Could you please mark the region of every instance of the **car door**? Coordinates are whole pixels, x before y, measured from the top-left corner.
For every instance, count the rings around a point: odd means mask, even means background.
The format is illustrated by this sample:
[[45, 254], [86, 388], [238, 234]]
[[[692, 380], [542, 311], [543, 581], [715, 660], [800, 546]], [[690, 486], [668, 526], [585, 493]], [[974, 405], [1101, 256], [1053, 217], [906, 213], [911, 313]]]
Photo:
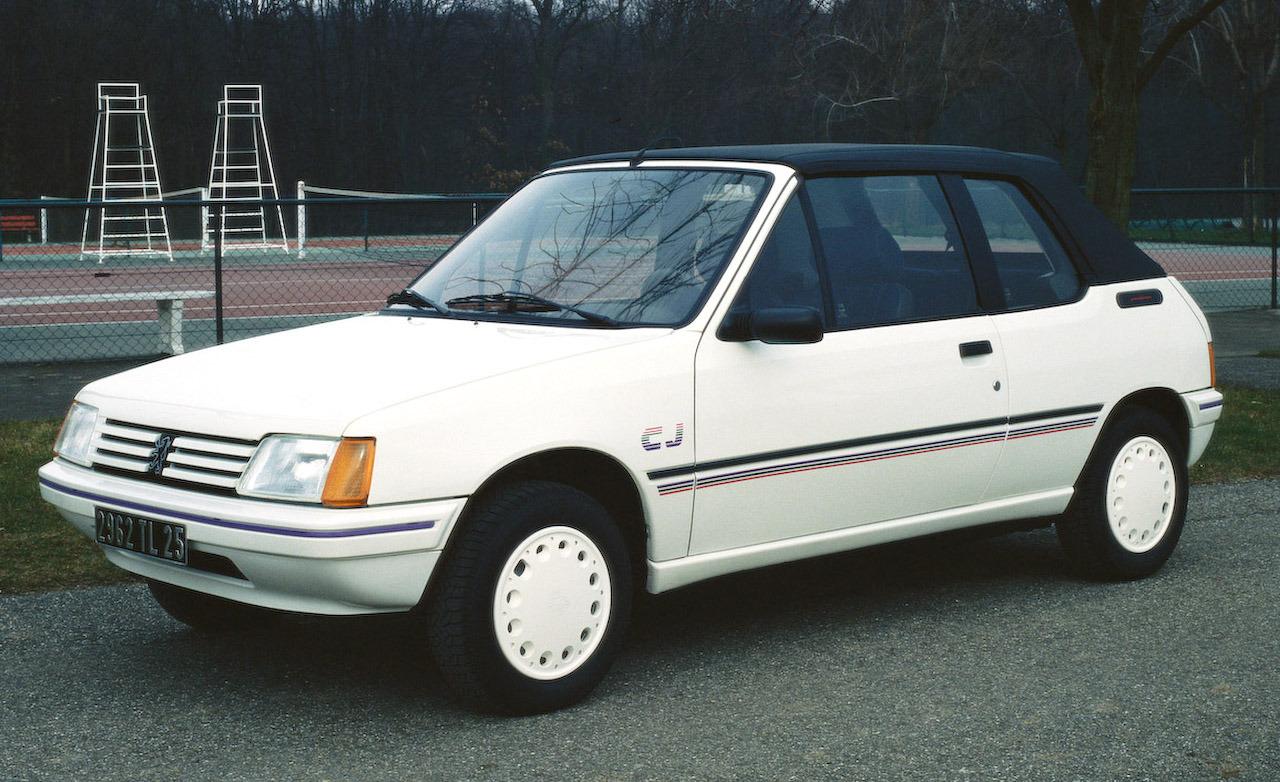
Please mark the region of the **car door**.
[[[982, 497], [1002, 447], [1007, 410], [1003, 359], [991, 318], [983, 314], [956, 225], [938, 180], [930, 175], [812, 178], [792, 195], [745, 279], [725, 306], [719, 330], [704, 335], [695, 360], [697, 451], [693, 474], [667, 476], [666, 490], [694, 490], [694, 517], [690, 553], [697, 554], [824, 532], [975, 503]], [[775, 307], [806, 307], [819, 311], [825, 330], [822, 340], [811, 344], [767, 344], [749, 337], [749, 313]]]
[[1062, 229], [1032, 191], [1020, 182], [1000, 178], [950, 177], [945, 182], [962, 215], [969, 214], [971, 222], [964, 224], [976, 265], [990, 264], [1001, 302], [991, 316], [1003, 347], [1009, 381], [1009, 436], [986, 497], [994, 500], [1073, 486], [1099, 432], [1104, 403], [1116, 400], [1115, 381], [1128, 375], [1124, 367], [1132, 358], [1123, 350], [1107, 350], [1118, 331], [1109, 317], [1118, 311], [1110, 297], [1089, 296], [1068, 250]]

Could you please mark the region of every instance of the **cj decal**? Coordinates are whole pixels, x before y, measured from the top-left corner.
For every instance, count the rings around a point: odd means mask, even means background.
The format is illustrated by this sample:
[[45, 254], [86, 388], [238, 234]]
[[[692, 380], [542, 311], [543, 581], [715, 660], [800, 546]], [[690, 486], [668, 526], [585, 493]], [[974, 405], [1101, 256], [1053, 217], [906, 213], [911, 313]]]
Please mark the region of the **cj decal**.
[[675, 424], [674, 438], [666, 441], [662, 439], [664, 428], [660, 426], [650, 426], [643, 430], [641, 437], [641, 447], [647, 451], [654, 451], [663, 447], [672, 448], [680, 446], [683, 442], [684, 432], [684, 422]]

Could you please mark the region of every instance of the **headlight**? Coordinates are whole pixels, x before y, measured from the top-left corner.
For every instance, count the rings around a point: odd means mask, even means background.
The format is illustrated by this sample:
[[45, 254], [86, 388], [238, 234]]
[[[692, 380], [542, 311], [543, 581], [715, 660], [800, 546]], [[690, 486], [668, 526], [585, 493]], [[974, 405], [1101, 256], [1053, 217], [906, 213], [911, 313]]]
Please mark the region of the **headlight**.
[[92, 440], [96, 427], [98, 416], [98, 408], [89, 405], [73, 401], [64, 421], [54, 446], [55, 455], [86, 467], [91, 465]]
[[364, 505], [367, 501], [371, 479], [375, 442], [370, 438], [327, 438], [286, 435], [275, 435], [263, 439], [240, 479], [236, 492], [246, 496], [304, 502], [321, 502], [332, 507], [352, 507]]

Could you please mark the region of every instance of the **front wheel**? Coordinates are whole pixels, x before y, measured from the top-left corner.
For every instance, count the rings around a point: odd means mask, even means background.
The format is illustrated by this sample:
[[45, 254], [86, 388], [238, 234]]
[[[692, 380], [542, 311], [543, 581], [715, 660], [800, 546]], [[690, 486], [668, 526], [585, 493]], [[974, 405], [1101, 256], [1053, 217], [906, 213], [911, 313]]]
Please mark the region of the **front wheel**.
[[1185, 452], [1171, 425], [1164, 418], [1142, 407], [1126, 412], [1105, 431], [1078, 484], [1076, 494], [1066, 514], [1056, 524], [1059, 539], [1073, 564], [1090, 574], [1110, 579], [1132, 579], [1147, 576], [1158, 570], [1171, 555], [1180, 537], [1186, 514], [1188, 475]]
[[457, 697], [480, 710], [510, 713], [537, 713], [564, 707], [583, 699], [603, 679], [621, 643], [629, 617], [631, 601], [631, 572], [626, 544], [611, 516], [594, 498], [570, 486], [544, 481], [527, 481], [503, 487], [482, 500], [459, 533], [426, 602], [427, 633], [432, 654]]

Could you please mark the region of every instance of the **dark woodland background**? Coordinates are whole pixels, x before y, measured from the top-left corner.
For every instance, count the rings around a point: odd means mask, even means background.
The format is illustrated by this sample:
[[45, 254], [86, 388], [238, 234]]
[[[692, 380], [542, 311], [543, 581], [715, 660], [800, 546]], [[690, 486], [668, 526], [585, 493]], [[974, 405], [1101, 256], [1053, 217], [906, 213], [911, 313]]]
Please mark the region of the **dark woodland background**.
[[[282, 182], [407, 192], [508, 190], [550, 161], [576, 154], [642, 146], [659, 136], [677, 135], [687, 144], [827, 140], [973, 144], [1052, 155], [1079, 177], [1087, 154], [1086, 114], [1091, 92], [1065, 3], [1028, 0], [760, 0], [754, 3], [713, 0], [488, 0], [0, 0], [0, 197], [83, 196], [88, 175], [98, 80], [140, 81], [150, 100], [164, 186], [171, 191], [206, 181], [215, 104], [226, 82], [263, 82], [277, 171]], [[1142, 93], [1135, 184], [1142, 186], [1223, 186], [1280, 182], [1280, 156], [1266, 118], [1280, 110], [1279, 79], [1264, 79], [1278, 33], [1278, 0], [1230, 0], [1180, 41]], [[1158, 36], [1167, 4], [1151, 3], [1143, 34]]]

